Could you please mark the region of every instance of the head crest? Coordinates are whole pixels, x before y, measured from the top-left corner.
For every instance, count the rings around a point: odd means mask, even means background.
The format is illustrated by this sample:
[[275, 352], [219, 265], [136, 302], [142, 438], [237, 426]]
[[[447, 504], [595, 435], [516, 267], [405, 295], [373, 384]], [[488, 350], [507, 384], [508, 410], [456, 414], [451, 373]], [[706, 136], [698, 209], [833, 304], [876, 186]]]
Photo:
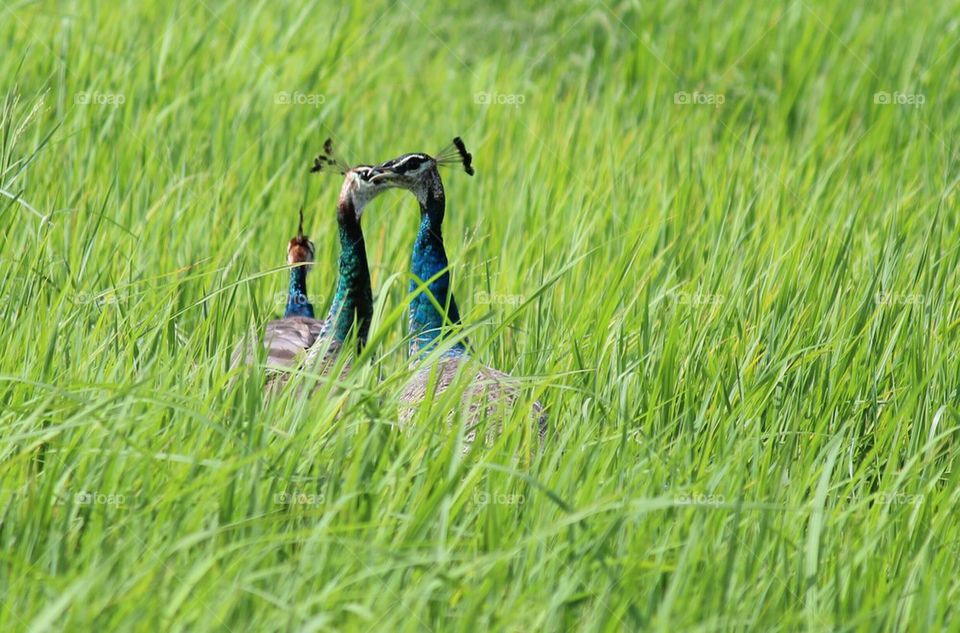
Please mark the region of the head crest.
[[303, 207], [301, 207], [299, 213], [299, 221], [296, 235], [289, 240], [287, 252], [287, 259], [289, 264], [293, 264], [307, 262], [312, 262], [314, 257], [314, 247], [312, 243], [303, 231]]
[[346, 161], [344, 160], [334, 152], [332, 139], [327, 138], [323, 145], [323, 152], [317, 155], [310, 170], [311, 174], [323, 171], [331, 171], [330, 167], [342, 175], [346, 173], [350, 168]]
[[438, 165], [445, 165], [462, 164], [465, 172], [471, 176], [475, 174], [472, 164], [472, 154], [468, 152], [460, 136], [454, 138], [452, 144], [446, 148], [441, 152], [436, 160]]

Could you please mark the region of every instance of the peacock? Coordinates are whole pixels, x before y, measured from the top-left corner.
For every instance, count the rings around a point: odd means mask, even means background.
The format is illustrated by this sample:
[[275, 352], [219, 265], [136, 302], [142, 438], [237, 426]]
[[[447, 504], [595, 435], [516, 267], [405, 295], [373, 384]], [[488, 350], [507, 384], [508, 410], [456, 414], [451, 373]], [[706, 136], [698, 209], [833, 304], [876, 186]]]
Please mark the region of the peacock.
[[[303, 366], [321, 373], [326, 371], [340, 352], [355, 326], [358, 352], [366, 342], [373, 313], [373, 296], [361, 220], [365, 205], [388, 186], [374, 180], [375, 168], [364, 165], [348, 168], [333, 155], [332, 142], [329, 138], [324, 145], [324, 151], [315, 160], [310, 172], [318, 172], [330, 165], [340, 166], [344, 179], [337, 203], [337, 219], [340, 250], [337, 285], [327, 316], [322, 321], [315, 318], [313, 306], [308, 297], [306, 280], [314, 261], [314, 245], [303, 232], [303, 214], [301, 210], [297, 235], [289, 241], [288, 262], [291, 266], [286, 306], [283, 318], [268, 322], [263, 340], [268, 368], [272, 369], [267, 387], [286, 380], [290, 370]], [[255, 349], [246, 354], [247, 363], [255, 361]]]
[[[413, 274], [410, 285], [412, 297], [409, 314], [411, 358], [425, 358], [461, 320], [458, 306], [450, 286], [449, 264], [442, 235], [442, 224], [445, 213], [445, 193], [438, 166], [459, 163], [469, 175], [473, 175], [472, 156], [466, 149], [461, 139], [457, 136], [450, 151], [443, 152], [436, 158], [424, 153], [408, 153], [375, 166], [377, 184], [385, 183], [387, 188], [397, 188], [409, 191], [417, 198], [420, 209], [420, 224], [413, 246], [411, 260]], [[401, 426], [408, 424], [418, 407], [432, 391], [437, 395], [449, 387], [460, 372], [467, 371], [474, 374], [463, 396], [468, 429], [465, 441], [468, 447], [475, 439], [477, 423], [485, 416], [495, 416], [499, 408], [513, 409], [519, 393], [517, 381], [505, 373], [492, 368], [471, 357], [463, 340], [457, 340], [438, 357], [436, 364], [421, 367], [401, 393]], [[546, 438], [547, 418], [541, 403], [535, 402], [532, 407], [540, 438]]]

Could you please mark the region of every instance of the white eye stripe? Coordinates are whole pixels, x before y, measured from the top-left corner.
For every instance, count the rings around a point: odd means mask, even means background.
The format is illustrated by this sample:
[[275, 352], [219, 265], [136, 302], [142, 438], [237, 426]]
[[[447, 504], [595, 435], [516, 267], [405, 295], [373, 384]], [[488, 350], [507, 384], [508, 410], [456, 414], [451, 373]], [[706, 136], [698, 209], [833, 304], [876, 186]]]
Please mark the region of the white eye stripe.
[[411, 161], [415, 161], [422, 164], [417, 166], [418, 169], [430, 159], [428, 157], [422, 154], [412, 154], [404, 157], [391, 166], [394, 170], [400, 170], [400, 168], [406, 164]]

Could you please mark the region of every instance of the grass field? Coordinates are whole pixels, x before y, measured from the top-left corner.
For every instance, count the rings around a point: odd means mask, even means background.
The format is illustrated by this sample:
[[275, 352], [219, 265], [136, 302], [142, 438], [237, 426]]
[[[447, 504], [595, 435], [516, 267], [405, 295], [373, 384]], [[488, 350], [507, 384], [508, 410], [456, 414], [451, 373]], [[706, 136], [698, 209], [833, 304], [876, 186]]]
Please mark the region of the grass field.
[[[0, 7], [0, 337], [0, 631], [270, 631], [960, 630], [960, 468], [960, 220], [957, 189], [960, 128], [960, 3], [856, 0], [514, 3], [41, 1], [6, 0]], [[408, 374], [404, 340], [409, 256], [417, 222], [416, 202], [401, 191], [383, 195], [363, 215], [378, 308], [370, 344], [347, 377], [306, 401], [293, 389], [265, 400], [259, 371], [230, 370], [230, 354], [247, 333], [283, 311], [286, 245], [302, 203], [319, 256], [309, 289], [325, 311], [335, 281], [337, 177], [311, 177], [306, 169], [328, 135], [350, 162], [377, 162], [407, 151], [437, 152], [459, 134], [473, 153], [477, 176], [448, 169], [446, 235], [457, 295], [476, 356], [523, 379], [525, 399], [539, 398], [550, 410], [551, 436], [541, 451], [523, 410], [513, 412], [496, 444], [462, 455], [461, 435], [442, 423], [443, 398], [410, 434], [397, 430], [397, 397]]]

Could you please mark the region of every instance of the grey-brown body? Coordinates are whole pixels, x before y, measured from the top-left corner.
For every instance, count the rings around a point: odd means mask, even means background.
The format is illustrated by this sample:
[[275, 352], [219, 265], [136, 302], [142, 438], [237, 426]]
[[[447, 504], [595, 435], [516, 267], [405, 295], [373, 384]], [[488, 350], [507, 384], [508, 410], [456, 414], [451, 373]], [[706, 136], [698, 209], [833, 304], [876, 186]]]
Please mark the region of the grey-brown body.
[[[266, 354], [264, 361], [267, 373], [265, 389], [270, 390], [280, 388], [287, 382], [294, 371], [301, 368], [324, 376], [337, 357], [341, 348], [340, 344], [324, 334], [324, 322], [309, 317], [289, 317], [272, 321], [267, 324], [262, 341]], [[259, 361], [258, 351], [255, 344], [238, 348], [234, 355], [234, 367], [244, 364], [250, 367]], [[349, 362], [344, 369], [345, 373], [349, 368]]]
[[[305, 359], [306, 353], [317, 341], [323, 330], [323, 322], [314, 318], [304, 317], [290, 317], [272, 321], [267, 324], [264, 335], [263, 344], [266, 349], [266, 362], [269, 367], [291, 369], [301, 364]], [[248, 356], [248, 363], [257, 360]]]
[[[400, 426], [407, 429], [418, 408], [432, 392], [434, 398], [438, 397], [454, 383], [459, 375], [470, 382], [464, 388], [461, 402], [464, 422], [466, 426], [465, 451], [476, 439], [477, 425], [485, 419], [496, 422], [486, 433], [485, 440], [489, 445], [502, 429], [502, 417], [514, 409], [519, 396], [521, 386], [518, 380], [503, 372], [485, 365], [465, 354], [452, 354], [441, 357], [436, 363], [419, 370], [405, 387], [401, 395]], [[547, 430], [547, 415], [540, 401], [535, 401], [531, 407], [531, 418], [536, 423], [539, 439], [544, 440]]]

